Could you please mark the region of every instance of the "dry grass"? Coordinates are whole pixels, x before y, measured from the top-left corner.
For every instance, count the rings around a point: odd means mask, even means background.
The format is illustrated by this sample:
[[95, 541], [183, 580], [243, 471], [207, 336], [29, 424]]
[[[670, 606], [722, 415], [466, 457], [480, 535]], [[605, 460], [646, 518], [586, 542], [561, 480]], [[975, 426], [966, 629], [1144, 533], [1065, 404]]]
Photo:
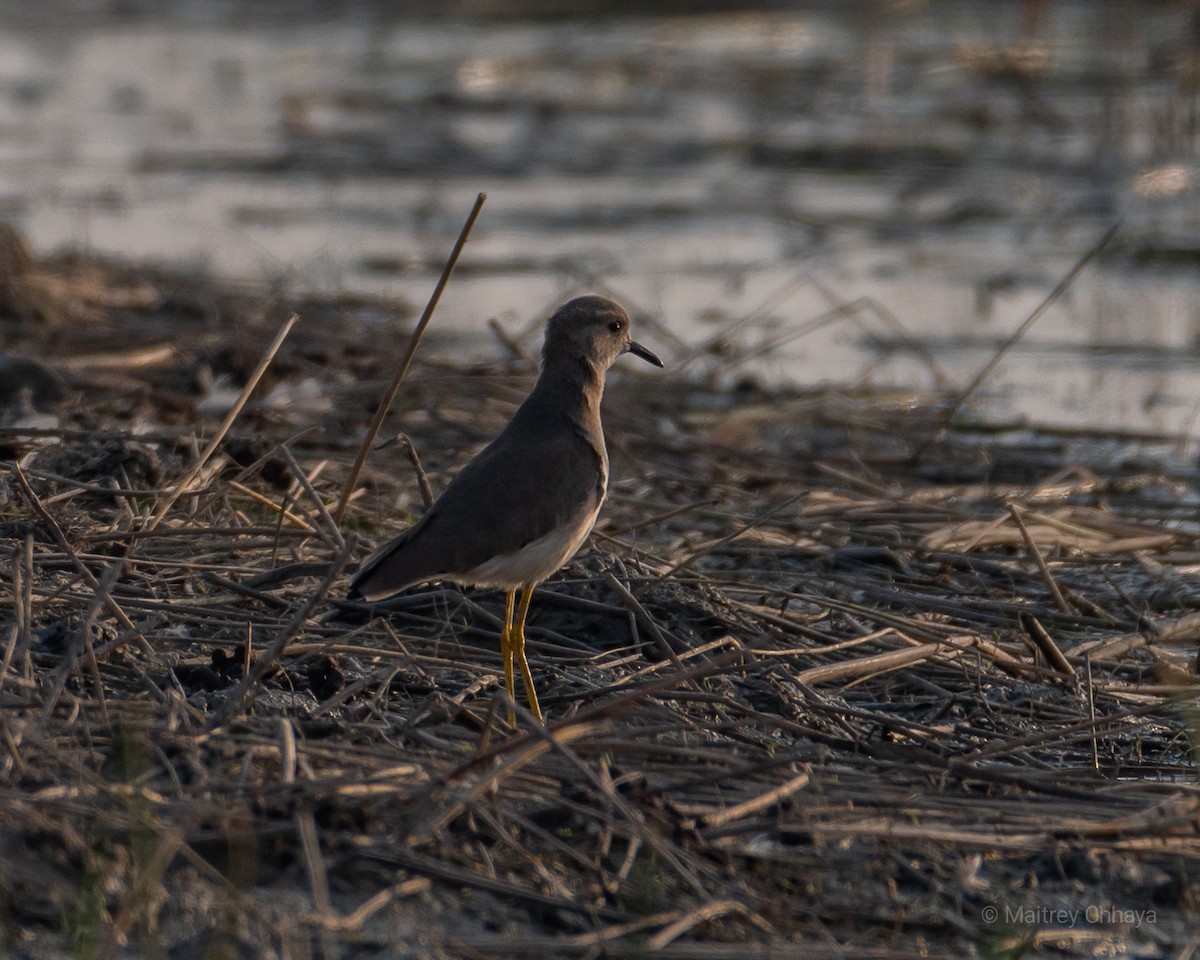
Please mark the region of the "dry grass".
[[[938, 399], [840, 393], [729, 393], [630, 370], [614, 378], [606, 403], [615, 482], [592, 545], [534, 597], [530, 658], [551, 726], [505, 725], [498, 649], [499, 595], [435, 588], [412, 591], [383, 619], [343, 602], [338, 571], [421, 509], [416, 470], [401, 443], [374, 452], [340, 530], [330, 517], [374, 401], [389, 377], [387, 349], [368, 348], [359, 304], [265, 303], [197, 281], [89, 264], [59, 264], [59, 285], [92, 320], [71, 330], [10, 323], [8, 339], [63, 369], [81, 399], [54, 422], [0, 430], [14, 457], [0, 488], [8, 590], [0, 598], [0, 933], [13, 956], [151, 957], [574, 956], [752, 957], [1093, 955], [1097, 950], [1183, 957], [1195, 948], [1200, 812], [1192, 750], [1197, 718], [1197, 471], [1162, 442], [942, 428]], [[435, 488], [502, 424], [531, 381], [526, 364], [466, 369], [425, 345], [386, 428], [409, 436]], [[302, 319], [208, 461], [201, 451], [290, 311]], [[209, 387], [211, 371], [233, 376], [228, 393]]]

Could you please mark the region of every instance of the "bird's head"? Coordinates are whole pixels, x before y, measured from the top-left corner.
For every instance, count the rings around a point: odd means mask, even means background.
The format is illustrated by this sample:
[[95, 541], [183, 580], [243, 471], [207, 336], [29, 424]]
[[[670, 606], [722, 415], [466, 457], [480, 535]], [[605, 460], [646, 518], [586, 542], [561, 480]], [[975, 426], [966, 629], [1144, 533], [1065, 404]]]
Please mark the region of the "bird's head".
[[625, 310], [612, 300], [599, 296], [589, 295], [572, 299], [560, 307], [548, 321], [543, 356], [543, 363], [588, 361], [603, 372], [622, 354], [631, 353], [660, 367], [664, 364], [657, 355], [632, 339], [630, 318]]

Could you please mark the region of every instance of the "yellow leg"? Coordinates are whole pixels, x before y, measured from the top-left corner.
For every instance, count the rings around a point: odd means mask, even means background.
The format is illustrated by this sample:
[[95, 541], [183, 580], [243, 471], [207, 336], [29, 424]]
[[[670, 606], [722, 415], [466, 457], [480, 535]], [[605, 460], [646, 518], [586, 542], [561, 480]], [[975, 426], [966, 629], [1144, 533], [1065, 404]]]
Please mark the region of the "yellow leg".
[[[506, 688], [511, 698], [515, 701], [514, 653], [513, 620], [515, 596], [516, 590], [507, 591], [505, 616], [501, 634], [501, 650], [504, 668]], [[515, 726], [515, 716], [510, 708], [509, 713], [509, 723]]]
[[531, 673], [524, 650], [525, 639], [524, 634], [524, 625], [535, 585], [530, 583], [524, 587], [515, 618], [512, 622], [513, 631], [510, 640], [510, 653], [514, 655], [521, 671], [531, 711], [540, 722], [544, 723], [544, 718], [540, 708]]

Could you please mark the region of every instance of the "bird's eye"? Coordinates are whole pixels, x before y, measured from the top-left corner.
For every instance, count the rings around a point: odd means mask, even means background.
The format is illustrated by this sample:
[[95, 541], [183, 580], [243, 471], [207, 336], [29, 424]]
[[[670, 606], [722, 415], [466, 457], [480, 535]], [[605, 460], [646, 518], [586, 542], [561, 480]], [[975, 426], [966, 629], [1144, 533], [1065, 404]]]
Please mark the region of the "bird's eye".
[[609, 323], [608, 327], [611, 332], [615, 334], [620, 333], [624, 327], [623, 321], [619, 320], [614, 320]]

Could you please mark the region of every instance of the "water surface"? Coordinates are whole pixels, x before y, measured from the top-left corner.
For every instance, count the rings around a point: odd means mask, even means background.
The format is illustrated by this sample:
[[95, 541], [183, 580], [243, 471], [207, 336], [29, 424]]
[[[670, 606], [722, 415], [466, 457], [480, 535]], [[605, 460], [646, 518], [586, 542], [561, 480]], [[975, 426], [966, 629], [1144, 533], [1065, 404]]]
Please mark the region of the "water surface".
[[419, 310], [477, 191], [490, 198], [437, 319], [440, 328], [480, 333], [469, 350], [494, 356], [487, 318], [536, 340], [536, 323], [557, 300], [586, 288], [610, 292], [652, 320], [646, 339], [690, 374], [805, 384], [963, 385], [1112, 223], [1123, 223], [1116, 243], [1036, 325], [987, 382], [980, 411], [991, 418], [1189, 434], [1200, 403], [1196, 122], [1200, 57], [1184, 5], [1071, 3], [1031, 4], [948, 3], [819, 5], [787, 11], [542, 20], [510, 15], [396, 19], [367, 4], [347, 5], [326, 21], [281, 2], [231, 22], [219, 7], [182, 3], [172, 13], [109, 19], [65, 15], [55, 5], [11, 19], [0, 35], [0, 209], [42, 252], [71, 247], [120, 257], [206, 267], [235, 280], [315, 291], [380, 294]]

